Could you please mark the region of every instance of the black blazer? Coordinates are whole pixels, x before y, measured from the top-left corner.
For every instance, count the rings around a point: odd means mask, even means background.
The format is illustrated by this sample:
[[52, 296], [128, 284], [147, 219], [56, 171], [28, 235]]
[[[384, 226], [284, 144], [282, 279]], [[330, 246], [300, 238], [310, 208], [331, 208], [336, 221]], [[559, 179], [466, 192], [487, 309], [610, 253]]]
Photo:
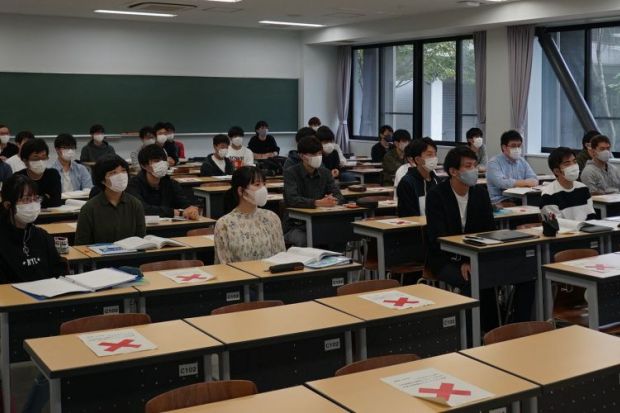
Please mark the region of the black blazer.
[[397, 208], [399, 217], [414, 216], [421, 216], [421, 208], [419, 202], [419, 197], [428, 195], [432, 189], [438, 185], [441, 180], [437, 176], [434, 172], [430, 173], [431, 181], [426, 181], [415, 167], [410, 167], [406, 175], [400, 181], [396, 189], [398, 200], [398, 206]]
[[470, 186], [467, 208], [467, 217], [465, 230], [462, 229], [458, 204], [449, 179], [442, 182], [429, 192], [426, 199], [426, 207], [428, 250], [427, 262], [433, 273], [440, 274], [442, 267], [450, 263], [455, 255], [441, 250], [438, 241], [439, 237], [469, 233], [474, 233], [495, 230], [495, 225], [492, 205], [486, 187], [481, 185]]
[[209, 154], [201, 166], [200, 176], [215, 176], [232, 175], [234, 171], [234, 166], [228, 157], [224, 157], [225, 165], [225, 171], [222, 171], [213, 160], [213, 154]]

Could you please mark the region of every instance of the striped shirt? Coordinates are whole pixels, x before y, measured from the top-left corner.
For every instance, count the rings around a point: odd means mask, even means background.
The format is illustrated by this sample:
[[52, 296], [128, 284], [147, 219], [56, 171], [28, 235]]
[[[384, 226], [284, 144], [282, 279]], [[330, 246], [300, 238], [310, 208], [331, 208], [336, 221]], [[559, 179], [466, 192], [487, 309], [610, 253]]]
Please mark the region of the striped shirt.
[[590, 193], [587, 186], [580, 182], [573, 182], [573, 188], [569, 189], [565, 188], [556, 180], [543, 188], [541, 199], [541, 208], [547, 205], [555, 205], [560, 209], [561, 218], [579, 221], [583, 221], [596, 218]]

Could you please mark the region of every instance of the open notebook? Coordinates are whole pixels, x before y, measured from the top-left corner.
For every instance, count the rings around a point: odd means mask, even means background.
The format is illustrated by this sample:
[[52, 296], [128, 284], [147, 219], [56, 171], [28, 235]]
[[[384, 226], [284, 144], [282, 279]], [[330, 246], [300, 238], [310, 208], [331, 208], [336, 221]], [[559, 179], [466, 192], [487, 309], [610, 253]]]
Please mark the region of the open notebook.
[[263, 260], [273, 265], [293, 263], [300, 262], [310, 268], [322, 268], [328, 266], [339, 265], [349, 263], [350, 259], [337, 252], [314, 248], [290, 247], [287, 252], [282, 252]]
[[85, 205], [87, 201], [76, 199], [67, 199], [64, 205], [58, 207], [54, 207], [48, 208], [50, 211], [65, 212], [76, 212], [81, 210], [82, 206], [84, 206]]
[[90, 245], [89, 249], [102, 255], [118, 254], [130, 252], [134, 252], [140, 250], [160, 249], [165, 246], [182, 247], [186, 245], [171, 239], [159, 237], [154, 235], [147, 235], [143, 238], [137, 237], [131, 237], [111, 243], [105, 244], [98, 244]]

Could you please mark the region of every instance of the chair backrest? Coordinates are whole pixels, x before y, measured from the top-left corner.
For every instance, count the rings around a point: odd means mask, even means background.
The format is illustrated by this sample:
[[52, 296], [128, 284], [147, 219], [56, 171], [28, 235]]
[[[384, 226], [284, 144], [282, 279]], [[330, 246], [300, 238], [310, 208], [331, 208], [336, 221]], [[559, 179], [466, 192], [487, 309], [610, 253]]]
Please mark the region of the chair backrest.
[[67, 321], [60, 325], [60, 335], [82, 333], [100, 330], [120, 328], [139, 325], [147, 324], [151, 323], [151, 319], [148, 314], [138, 313], [122, 313], [118, 314], [108, 314], [85, 317]]
[[140, 271], [144, 272], [151, 271], [160, 271], [164, 270], [184, 268], [199, 267], [204, 266], [203, 261], [199, 260], [168, 260], [166, 261], [159, 261], [155, 262], [147, 263], [140, 265]]
[[213, 235], [214, 233], [214, 228], [212, 225], [211, 227], [201, 228], [189, 230], [187, 231], [186, 236], [194, 236]]
[[357, 294], [366, 292], [392, 288], [396, 288], [402, 286], [398, 280], [390, 279], [386, 279], [384, 280], [375, 280], [361, 281], [343, 285], [337, 289], [337, 295], [340, 296], [344, 295]]
[[213, 315], [231, 313], [258, 309], [279, 306], [284, 305], [283, 301], [279, 300], [267, 300], [263, 301], [246, 302], [228, 305], [217, 308], [212, 310], [211, 313]]
[[421, 358], [414, 354], [393, 354], [391, 355], [379, 356], [356, 362], [347, 365], [339, 369], [335, 372], [335, 376], [340, 376], [383, 367], [419, 360]]
[[561, 262], [592, 257], [599, 255], [597, 251], [593, 249], [589, 249], [585, 248], [586, 249], [571, 249], [558, 252], [554, 255], [554, 262]]
[[257, 390], [256, 386], [252, 381], [242, 380], [230, 380], [226, 381], [221, 381], [203, 382], [189, 385], [172, 390], [159, 395], [146, 402], [145, 413], [158, 413], [200, 405], [225, 400], [256, 394]]
[[540, 227], [541, 225], [540, 221], [535, 223], [527, 223], [519, 225], [515, 228], [518, 230], [523, 229], [527, 229], [531, 228]]
[[545, 321], [527, 321], [529, 322], [524, 322], [508, 324], [494, 329], [485, 334], [483, 341], [485, 345], [491, 344], [527, 336], [544, 332], [554, 330], [555, 326], [549, 322]]

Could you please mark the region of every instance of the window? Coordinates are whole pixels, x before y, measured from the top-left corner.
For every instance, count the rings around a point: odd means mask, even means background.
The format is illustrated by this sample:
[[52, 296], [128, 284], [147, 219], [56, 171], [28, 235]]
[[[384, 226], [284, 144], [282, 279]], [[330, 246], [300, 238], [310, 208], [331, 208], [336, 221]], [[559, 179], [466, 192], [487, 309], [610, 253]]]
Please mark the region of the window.
[[395, 129], [407, 129], [415, 137], [429, 136], [436, 140], [455, 143], [464, 139], [464, 130], [477, 125], [474, 53], [473, 39], [468, 38], [417, 41], [408, 43], [355, 48], [352, 55], [353, 63], [350, 121], [350, 126], [353, 138], [376, 139], [380, 125], [389, 124]]

